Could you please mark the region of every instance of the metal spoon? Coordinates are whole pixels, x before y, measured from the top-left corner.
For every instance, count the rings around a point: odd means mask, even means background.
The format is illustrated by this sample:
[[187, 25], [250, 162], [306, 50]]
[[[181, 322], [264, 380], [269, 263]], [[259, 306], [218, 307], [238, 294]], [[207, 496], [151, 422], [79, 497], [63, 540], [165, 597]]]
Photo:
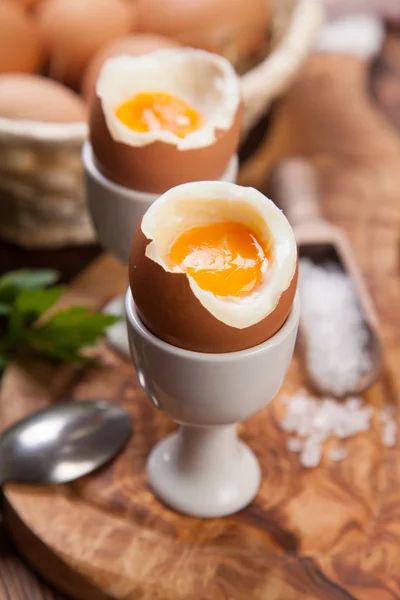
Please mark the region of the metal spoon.
[[69, 482], [88, 474], [111, 460], [122, 448], [128, 440], [132, 432], [131, 420], [127, 412], [117, 405], [100, 400], [98, 401], [75, 401], [59, 403], [35, 413], [16, 423], [3, 433], [0, 439], [0, 486], [7, 482], [46, 484], [57, 484]]

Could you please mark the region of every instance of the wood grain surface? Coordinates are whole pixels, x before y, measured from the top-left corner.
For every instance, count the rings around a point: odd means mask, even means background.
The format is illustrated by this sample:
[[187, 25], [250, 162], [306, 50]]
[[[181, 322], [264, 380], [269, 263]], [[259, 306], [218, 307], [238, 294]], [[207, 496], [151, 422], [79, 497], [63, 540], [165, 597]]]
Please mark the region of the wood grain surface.
[[27, 569], [25, 564], [20, 558], [16, 556], [15, 550], [11, 545], [5, 531], [4, 524], [0, 524], [0, 598], [3, 600], [61, 600], [65, 597], [53, 590], [45, 583], [39, 579], [33, 571]]
[[[348, 458], [337, 464], [325, 457], [318, 468], [302, 469], [297, 456], [286, 451], [286, 438], [277, 425], [283, 409], [279, 397], [263, 412], [240, 427], [240, 433], [260, 459], [263, 475], [262, 486], [254, 503], [236, 515], [225, 519], [202, 520], [183, 517], [160, 505], [148, 489], [143, 467], [150, 448], [174, 426], [151, 406], [138, 385], [131, 365], [104, 347], [99, 349], [102, 367], [80, 373], [69, 367], [56, 368], [43, 362], [12, 366], [6, 376], [0, 401], [0, 420], [2, 427], [40, 407], [70, 394], [77, 398], [106, 397], [124, 405], [134, 417], [134, 433], [130, 445], [113, 465], [69, 487], [37, 488], [12, 485], [6, 486], [6, 516], [15, 541], [31, 562], [61, 589], [81, 599], [116, 598], [127, 600], [295, 600], [333, 599], [386, 600], [400, 599], [400, 439], [393, 449], [382, 447], [376, 415], [370, 431], [347, 440]], [[386, 402], [397, 406], [400, 395], [400, 270], [400, 139], [385, 115], [378, 111], [369, 90], [369, 66], [356, 57], [313, 56], [275, 115], [271, 136], [242, 172], [242, 182], [262, 187], [266, 173], [278, 157], [296, 154], [310, 157], [320, 173], [325, 215], [347, 230], [379, 313], [385, 350], [385, 368], [381, 380], [365, 396], [375, 412]], [[63, 302], [99, 306], [125, 287], [125, 271], [108, 257], [102, 257], [72, 286]], [[291, 393], [304, 383], [300, 360], [296, 355], [281, 393]]]

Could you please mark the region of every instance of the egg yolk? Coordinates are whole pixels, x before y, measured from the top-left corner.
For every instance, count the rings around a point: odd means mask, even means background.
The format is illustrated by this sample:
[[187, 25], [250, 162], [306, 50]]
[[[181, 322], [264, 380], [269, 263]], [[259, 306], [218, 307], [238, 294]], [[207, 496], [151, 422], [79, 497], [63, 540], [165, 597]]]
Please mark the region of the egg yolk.
[[199, 287], [219, 296], [242, 296], [252, 293], [260, 283], [268, 265], [268, 258], [265, 251], [250, 228], [238, 222], [223, 222], [193, 228], [180, 235], [173, 244], [169, 253], [169, 258], [172, 264], [178, 266], [195, 280]]
[[137, 132], [145, 132], [163, 130], [167, 130], [182, 138], [203, 126], [205, 122], [204, 117], [198, 111], [185, 101], [166, 92], [156, 92], [143, 92], [139, 93], [122, 104], [116, 110], [116, 115], [122, 123], [131, 129]]

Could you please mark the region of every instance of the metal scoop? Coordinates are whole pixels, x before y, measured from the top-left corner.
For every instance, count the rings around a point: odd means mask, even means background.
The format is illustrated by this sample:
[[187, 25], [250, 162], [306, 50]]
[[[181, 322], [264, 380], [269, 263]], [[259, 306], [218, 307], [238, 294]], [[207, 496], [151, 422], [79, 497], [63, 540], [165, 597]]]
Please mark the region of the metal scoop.
[[[276, 166], [267, 181], [267, 193], [283, 211], [293, 227], [298, 247], [300, 258], [310, 258], [316, 265], [334, 261], [351, 279], [363, 317], [364, 325], [368, 332], [368, 351], [370, 355], [371, 368], [362, 375], [354, 389], [347, 391], [345, 395], [358, 395], [371, 386], [380, 375], [382, 364], [382, 348], [377, 317], [369, 294], [349, 241], [344, 232], [324, 219], [318, 202], [317, 180], [314, 166], [302, 159], [288, 159]], [[300, 347], [307, 351], [307, 333], [304, 326], [304, 320], [300, 317], [299, 334]], [[308, 375], [314, 388], [318, 393], [338, 395], [330, 389], [322, 389], [308, 369]]]
[[97, 401], [78, 401], [59, 403], [31, 415], [15, 424], [4, 432], [0, 439], [0, 486], [7, 482], [46, 484], [57, 484], [69, 482], [88, 474], [108, 462], [121, 450], [131, 435], [131, 419], [124, 409], [114, 404], [99, 400]]

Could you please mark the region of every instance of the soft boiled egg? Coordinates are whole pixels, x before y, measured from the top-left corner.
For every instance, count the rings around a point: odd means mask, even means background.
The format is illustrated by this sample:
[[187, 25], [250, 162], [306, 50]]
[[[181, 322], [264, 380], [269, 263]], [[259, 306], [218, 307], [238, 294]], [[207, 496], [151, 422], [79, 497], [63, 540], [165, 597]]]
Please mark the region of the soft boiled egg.
[[135, 33], [117, 39], [102, 47], [90, 61], [85, 71], [81, 85], [81, 91], [83, 96], [86, 100], [90, 100], [95, 91], [96, 83], [100, 72], [103, 65], [106, 60], [114, 56], [125, 55], [142, 55], [162, 49], [179, 47], [179, 44], [173, 40], [154, 34], [139, 34]]
[[119, 56], [110, 58], [104, 63], [96, 84], [96, 93], [92, 100], [90, 123], [90, 138], [98, 168], [110, 179], [129, 188], [152, 193], [162, 193], [174, 186], [191, 181], [220, 179], [239, 144], [242, 115], [242, 109], [239, 79], [230, 63], [222, 57], [202, 50], [176, 48], [156, 51], [142, 56]]
[[131, 291], [139, 315], [144, 324], [154, 335], [175, 346], [192, 351], [214, 353], [238, 351], [258, 345], [273, 336], [282, 326], [290, 313], [297, 285], [297, 247], [292, 228], [284, 215], [271, 200], [255, 189], [243, 187], [231, 183], [203, 181], [179, 185], [159, 197], [146, 212], [134, 235], [130, 256], [129, 273]]

